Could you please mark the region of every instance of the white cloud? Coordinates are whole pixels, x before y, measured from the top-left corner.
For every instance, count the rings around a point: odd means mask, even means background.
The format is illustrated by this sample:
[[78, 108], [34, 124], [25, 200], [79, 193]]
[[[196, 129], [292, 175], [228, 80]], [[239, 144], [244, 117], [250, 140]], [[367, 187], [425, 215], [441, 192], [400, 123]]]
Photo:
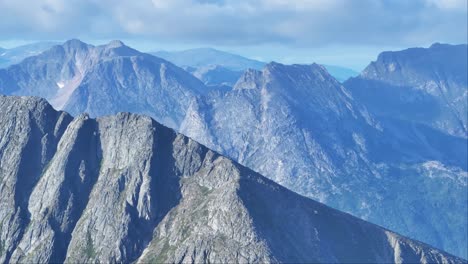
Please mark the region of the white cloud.
[[362, 45], [377, 45], [397, 43], [404, 45], [414, 45], [438, 41], [447, 42], [466, 42], [466, 0], [413, 0], [409, 1], [367, 0], [246, 0], [123, 0], [116, 1], [108, 0], [0, 0], [0, 39], [43, 38], [60, 38], [83, 37], [88, 39], [97, 38], [133, 38], [162, 39], [170, 41], [191, 42], [231, 45], [240, 45], [274, 43], [311, 47], [335, 44]]
[[428, 3], [437, 6], [438, 8], [445, 9], [458, 9], [465, 10], [466, 12], [467, 6], [467, 0], [427, 0]]

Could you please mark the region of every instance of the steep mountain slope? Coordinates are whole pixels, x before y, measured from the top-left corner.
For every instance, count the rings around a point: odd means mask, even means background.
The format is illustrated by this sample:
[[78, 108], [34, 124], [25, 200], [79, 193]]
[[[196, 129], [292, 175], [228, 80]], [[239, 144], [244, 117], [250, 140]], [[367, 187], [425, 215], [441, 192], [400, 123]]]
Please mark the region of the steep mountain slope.
[[[384, 130], [388, 131], [391, 137], [403, 142], [414, 142], [413, 137], [427, 141], [427, 151], [437, 155], [408, 172], [404, 169], [396, 175], [420, 173], [427, 176], [420, 179], [421, 184], [428, 184], [427, 178], [436, 179], [434, 183], [444, 181], [442, 186], [430, 184], [431, 187], [424, 196], [432, 196], [431, 200], [445, 199], [437, 196], [448, 197], [455, 187], [457, 195], [450, 198], [456, 205], [449, 203], [433, 205], [441, 212], [460, 210], [462, 214], [468, 215], [468, 194], [466, 190], [468, 184], [467, 161], [467, 126], [468, 118], [467, 45], [434, 44], [429, 48], [413, 48], [396, 52], [384, 52], [357, 77], [349, 80], [344, 84], [352, 93], [357, 102], [367, 107], [379, 121]], [[432, 222], [437, 232], [428, 232], [415, 237], [439, 246], [464, 257], [468, 256], [467, 220], [464, 216], [457, 220], [454, 216], [445, 224], [434, 216], [429, 217], [423, 212], [431, 209], [425, 207], [417, 209], [413, 210], [424, 213], [427, 223]], [[400, 144], [399, 148], [405, 148], [414, 153], [425, 151], [416, 149], [410, 145]], [[450, 145], [443, 139], [451, 137], [459, 146]], [[451, 154], [444, 157], [436, 157], [441, 150]], [[412, 188], [403, 185], [399, 189], [411, 192]], [[406, 167], [412, 162], [405, 161], [399, 168]], [[388, 157], [378, 158], [383, 162], [389, 163]], [[451, 240], [443, 238], [443, 234], [456, 239]], [[422, 236], [432, 237], [430, 241]], [[446, 195], [439, 191], [445, 189]], [[419, 225], [422, 220], [414, 221]], [[453, 228], [458, 225], [461, 229]]]
[[[310, 177], [308, 175], [331, 174], [329, 151], [336, 144], [343, 154], [339, 163], [346, 161], [345, 153], [347, 149], [355, 149], [356, 144], [351, 137], [351, 132], [360, 133], [359, 129], [372, 128], [373, 124], [365, 111], [358, 108], [342, 88], [322, 67], [317, 65], [305, 66], [299, 65], [287, 66], [271, 62], [262, 71], [248, 70], [230, 92], [213, 92], [199, 111], [202, 120], [207, 122], [208, 135], [213, 136], [222, 152], [237, 159], [248, 166], [254, 166], [257, 171], [264, 171], [267, 167], [278, 182], [302, 190], [318, 187], [314, 180], [321, 181], [319, 177]], [[197, 131], [205, 132], [192, 124], [199, 120], [199, 115], [188, 115], [180, 130], [200, 140], [204, 135], [196, 135]], [[351, 138], [345, 140], [341, 138], [340, 129], [349, 131], [346, 136]], [[294, 176], [296, 185], [292, 186], [292, 179], [281, 178], [286, 175]], [[331, 186], [326, 186], [320, 193], [331, 190]], [[357, 164], [354, 167], [365, 167]], [[294, 173], [290, 168], [294, 165]], [[209, 141], [203, 138], [202, 142]], [[190, 131], [195, 127], [195, 131]]]
[[[468, 193], [466, 139], [452, 136], [423, 124], [377, 120], [342, 86], [319, 65], [296, 65], [288, 66], [275, 63], [268, 64], [262, 71], [248, 70], [233, 87], [207, 87], [189, 74], [166, 61], [135, 51], [117, 42], [97, 48], [77, 41], [71, 41], [62, 46], [54, 47], [60, 51], [45, 53], [0, 72], [0, 90], [7, 91], [13, 86], [13, 94], [50, 94], [55, 107], [61, 101], [66, 101], [62, 108], [71, 110], [74, 115], [86, 110], [91, 116], [114, 114], [120, 110], [148, 114], [161, 123], [174, 128], [215, 150], [303, 195], [313, 198], [339, 209], [461, 256], [467, 256]], [[80, 68], [87, 69], [82, 78]], [[62, 95], [69, 99], [59, 101]], [[64, 91], [72, 91], [69, 97]]]
[[[249, 69], [261, 70], [267, 63], [250, 59], [234, 54], [210, 48], [199, 48], [197, 49], [193, 49], [175, 52], [160, 51], [156, 52], [150, 52], [150, 54], [163, 58], [179, 66], [187, 69], [206, 84], [215, 85], [228, 84], [226, 85], [232, 86], [237, 80], [232, 78], [235, 76], [240, 77], [241, 73], [246, 70]], [[338, 80], [342, 82], [351, 77], [357, 76], [359, 73], [347, 68], [333, 65], [324, 65], [328, 72]]]
[[31, 97], [8, 97], [0, 96], [0, 189], [1, 216], [0, 245], [0, 262], [129, 262], [136, 261], [140, 263], [157, 262], [355, 262], [463, 263], [464, 260], [330, 208], [289, 191], [254, 172], [157, 123], [148, 117], [123, 113], [94, 120], [83, 114], [72, 120], [67, 114], [55, 111], [45, 100]]
[[281, 184], [302, 194], [407, 235], [439, 246], [461, 255], [466, 255], [467, 235], [467, 156], [466, 141], [423, 127], [396, 124], [383, 127], [355, 102], [347, 90], [328, 74], [323, 67], [316, 65], [297, 65], [287, 66], [273, 63], [268, 65], [261, 71], [249, 71], [241, 78], [232, 91], [212, 93], [210, 98], [193, 109], [181, 126], [181, 131]]
[[185, 115], [184, 111], [188, 108], [189, 101], [183, 100], [204, 92], [205, 86], [197, 79], [183, 70], [166, 61], [130, 48], [118, 41], [113, 41], [107, 45], [94, 47], [77, 40], [71, 40], [61, 45], [55, 46], [42, 54], [28, 58], [21, 63], [0, 71], [0, 93], [15, 95], [31, 95], [43, 97], [50, 101], [54, 108], [66, 110], [75, 115], [86, 112], [96, 116], [124, 111], [144, 113], [150, 113], [164, 124], [176, 128]]
[[193, 49], [175, 52], [160, 51], [149, 53], [151, 54], [165, 59], [183, 68], [207, 85], [214, 86], [225, 86], [232, 87], [245, 70], [250, 69], [261, 69], [266, 63], [250, 59], [234, 54], [210, 48], [199, 48], [197, 49]]
[[4, 49], [0, 48], [0, 68], [5, 68], [9, 66], [20, 62], [27, 57], [37, 55], [46, 50], [57, 44], [53, 42], [36, 42], [38, 43], [33, 43], [12, 48]]
[[467, 45], [450, 45], [437, 43], [428, 48], [415, 48], [394, 52], [385, 52], [379, 55], [377, 61], [373, 62], [357, 77], [350, 80], [345, 84], [352, 92], [356, 99], [363, 103], [374, 113], [378, 116], [423, 124], [451, 135], [468, 137], [468, 75], [468, 62]]

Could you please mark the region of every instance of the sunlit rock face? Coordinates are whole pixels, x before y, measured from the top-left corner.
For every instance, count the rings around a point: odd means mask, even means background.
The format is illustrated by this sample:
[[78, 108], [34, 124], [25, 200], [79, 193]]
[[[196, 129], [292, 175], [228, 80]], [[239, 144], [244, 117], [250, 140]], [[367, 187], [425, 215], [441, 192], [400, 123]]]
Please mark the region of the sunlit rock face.
[[126, 113], [94, 119], [84, 115], [72, 118], [67, 113], [55, 111], [45, 100], [32, 97], [8, 97], [0, 96], [0, 205], [1, 226], [0, 235], [0, 261], [19, 263], [68, 262], [73, 263], [96, 262], [159, 262], [318, 262], [387, 263], [394, 262], [463, 263], [463, 260], [419, 242], [408, 239], [397, 234], [333, 209], [292, 192], [243, 166], [210, 150], [189, 138], [157, 123], [149, 117]]
[[205, 92], [203, 83], [189, 73], [162, 59], [138, 51], [126, 46], [121, 41], [113, 41], [106, 45], [98, 46], [93, 46], [77, 40], [70, 40], [61, 45], [55, 46], [39, 55], [28, 58], [16, 65], [0, 70], [0, 93], [11, 95], [31, 95], [43, 97], [48, 100], [55, 109], [64, 110], [75, 116], [85, 112], [93, 116], [99, 116], [113, 114], [122, 111], [151, 114], [166, 125], [175, 128], [181, 123], [187, 109], [196, 94]]
[[[48, 98], [55, 108], [68, 110], [74, 117], [85, 111], [92, 117], [110, 115], [123, 111], [147, 114], [160, 123], [175, 129], [216, 151], [294, 191], [338, 209], [466, 258], [468, 209], [467, 186], [467, 141], [463, 136], [450, 107], [441, 103], [440, 98], [428, 92], [429, 86], [416, 89], [408, 88], [413, 82], [401, 77], [385, 77], [387, 85], [371, 86], [378, 79], [381, 84], [385, 76], [395, 76], [406, 65], [411, 65], [411, 76], [417, 76], [418, 83], [439, 82], [425, 69], [437, 69], [438, 76], [445, 76], [449, 89], [466, 84], [466, 63], [460, 61], [467, 52], [458, 46], [436, 45], [429, 49], [416, 49], [418, 56], [413, 55], [413, 49], [399, 53], [385, 53], [360, 76], [341, 85], [320, 65], [286, 65], [271, 63], [258, 70], [248, 70], [231, 86], [207, 86], [187, 72], [164, 60], [132, 49], [117, 41], [95, 47], [76, 40], [72, 40], [0, 72], [0, 92], [8, 94], [37, 95]], [[466, 100], [454, 100], [452, 106], [461, 103], [454, 110], [466, 108]], [[438, 62], [445, 56], [454, 62], [452, 66]], [[413, 61], [420, 60], [423, 70], [419, 73]], [[426, 54], [433, 50], [440, 50], [428, 60]]]

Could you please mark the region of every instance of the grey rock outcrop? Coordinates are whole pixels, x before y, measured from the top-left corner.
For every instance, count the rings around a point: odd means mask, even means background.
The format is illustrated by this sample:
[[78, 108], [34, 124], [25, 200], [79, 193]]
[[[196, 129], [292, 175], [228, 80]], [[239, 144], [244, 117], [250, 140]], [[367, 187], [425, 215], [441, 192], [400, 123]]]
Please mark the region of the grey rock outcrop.
[[180, 127], [180, 131], [232, 158], [240, 163], [301, 194], [406, 235], [465, 256], [468, 243], [467, 232], [468, 211], [466, 191], [468, 184], [467, 163], [467, 140], [418, 124], [395, 122], [389, 123], [370, 113], [356, 100], [348, 89], [340, 84], [319, 65], [285, 65], [271, 62], [261, 71], [252, 70], [245, 72], [231, 91], [210, 93], [205, 101], [192, 108]]
[[219, 262], [379, 262], [464, 263], [464, 260], [343, 213], [292, 192], [254, 172], [159, 124], [148, 117], [125, 113], [96, 119], [81, 115], [72, 120], [68, 114], [56, 111], [42, 99], [30, 97], [8, 97], [0, 96], [0, 189], [1, 217], [0, 262], [64, 262], [73, 263], [96, 262], [116, 263]]
[[[40, 95], [49, 99], [56, 108], [70, 111], [74, 116], [86, 111], [92, 116], [100, 116], [125, 111], [149, 115], [162, 124], [173, 128], [232, 159], [299, 193], [338, 209], [466, 258], [468, 245], [468, 198], [465, 191], [468, 185], [466, 139], [455, 133], [457, 125], [453, 121], [450, 107], [439, 108], [440, 103], [425, 103], [422, 109], [430, 112], [434, 109], [441, 113], [440, 122], [432, 122], [433, 116], [419, 116], [421, 112], [410, 110], [419, 105], [417, 99], [406, 102], [408, 109], [397, 107], [386, 115], [388, 103], [406, 94], [406, 90], [390, 90], [388, 94], [373, 93], [380, 87], [340, 85], [321, 65], [284, 65], [272, 62], [260, 70], [249, 70], [242, 75], [232, 89], [224, 87], [208, 87], [188, 73], [166, 61], [134, 50], [117, 41], [96, 48], [74, 39], [0, 72], [0, 92], [9, 94]], [[466, 63], [458, 62], [464, 53], [458, 46], [442, 45], [438, 50], [437, 59], [427, 59], [425, 55], [419, 59], [410, 52], [394, 55], [390, 54], [381, 57], [397, 57], [400, 65], [411, 65], [411, 76], [417, 76], [417, 83], [438, 82], [436, 76], [445, 76], [451, 90], [464, 92], [463, 72], [467, 72]], [[387, 71], [369, 70], [374, 79], [386, 79]], [[392, 82], [413, 84], [412, 78], [389, 77]], [[376, 96], [374, 104], [362, 99], [366, 94]], [[416, 54], [433, 54], [425, 49], [416, 49]], [[454, 63], [442, 62], [444, 52]], [[368, 69], [387, 69], [378, 63]], [[458, 100], [462, 110], [467, 100]], [[444, 120], [449, 120], [446, 126], [438, 126]], [[433, 69], [437, 69], [437, 74], [431, 74]], [[463, 98], [463, 94], [452, 98]]]

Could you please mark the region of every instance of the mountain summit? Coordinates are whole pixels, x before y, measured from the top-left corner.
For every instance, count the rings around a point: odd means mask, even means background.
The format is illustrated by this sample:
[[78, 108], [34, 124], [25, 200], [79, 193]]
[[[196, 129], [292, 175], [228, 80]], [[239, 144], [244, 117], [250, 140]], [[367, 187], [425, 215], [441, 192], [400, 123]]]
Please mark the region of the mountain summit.
[[205, 87], [199, 80], [183, 70], [164, 60], [138, 51], [126, 46], [121, 41], [113, 41], [106, 45], [96, 46], [87, 44], [75, 39], [67, 41], [62, 45], [57, 45], [37, 56], [29, 57], [21, 63], [0, 71], [0, 93], [18, 95], [31, 95], [43, 97], [50, 101], [54, 108], [68, 111], [74, 115], [86, 112], [94, 116], [106, 115], [124, 111], [143, 113], [151, 113], [167, 126], [175, 127], [181, 123], [190, 102], [182, 100], [192, 94], [205, 93]]
[[79, 263], [106, 262], [166, 263], [171, 262], [246, 262], [407, 263], [421, 262], [436, 263], [464, 263], [464, 261], [420, 242], [414, 241], [296, 194], [254, 172], [159, 124], [148, 117], [125, 113], [94, 119], [81, 115], [73, 119], [67, 113], [55, 111], [45, 100], [31, 97], [0, 97], [0, 194], [1, 211], [0, 261], [28, 263], [65, 262]]
[[437, 43], [428, 48], [415, 48], [394, 52], [384, 52], [379, 55], [377, 61], [373, 62], [357, 77], [349, 80], [345, 85], [352, 90], [354, 96], [375, 114], [384, 117], [398, 118], [405, 121], [419, 123], [455, 136], [468, 137], [468, 76], [467, 55], [468, 45], [450, 45]]
[[[216, 151], [294, 191], [338, 209], [461, 256], [466, 256], [468, 210], [466, 196], [467, 154], [466, 139], [451, 133], [447, 126], [439, 126], [428, 116], [424, 118], [402, 108], [397, 108], [392, 112], [385, 106], [397, 99], [406, 102], [403, 91], [412, 90], [402, 84], [401, 97], [393, 94], [374, 98], [379, 104], [372, 105], [364, 98], [385, 86], [358, 86], [342, 85], [320, 65], [285, 65], [278, 63], [269, 63], [260, 70], [247, 70], [232, 87], [208, 87], [184, 70], [162, 59], [142, 53], [120, 44], [114, 45], [92, 46], [74, 40], [0, 71], [0, 91], [4, 93], [40, 95], [49, 99], [56, 108], [68, 110], [75, 116], [85, 111], [91, 116], [113, 115], [121, 110], [149, 115], [162, 124], [175, 129]], [[419, 74], [421, 82], [432, 83], [430, 75]], [[426, 64], [425, 68], [438, 68], [436, 59], [433, 65]], [[424, 104], [426, 111], [431, 111], [430, 104]]]

